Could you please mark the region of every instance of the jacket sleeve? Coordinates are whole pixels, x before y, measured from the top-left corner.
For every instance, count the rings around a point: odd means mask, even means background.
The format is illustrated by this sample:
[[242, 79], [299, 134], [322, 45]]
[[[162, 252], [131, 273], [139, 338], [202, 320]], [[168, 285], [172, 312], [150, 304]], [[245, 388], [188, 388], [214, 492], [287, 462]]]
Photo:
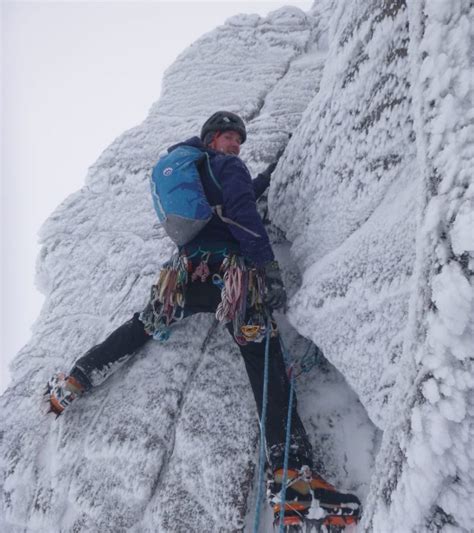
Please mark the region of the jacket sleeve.
[[264, 227], [263, 222], [257, 210], [255, 194], [251, 177], [246, 166], [238, 157], [230, 156], [222, 168], [220, 175], [223, 199], [223, 214], [233, 221], [259, 235], [259, 238], [232, 224], [228, 225], [229, 229], [234, 237], [239, 243], [244, 256], [258, 266], [262, 265], [274, 259], [274, 255], [270, 244], [268, 235]]
[[256, 200], [258, 200], [262, 194], [266, 191], [270, 184], [270, 176], [266, 176], [262, 174], [258, 174], [256, 178], [252, 180], [252, 184], [255, 195]]

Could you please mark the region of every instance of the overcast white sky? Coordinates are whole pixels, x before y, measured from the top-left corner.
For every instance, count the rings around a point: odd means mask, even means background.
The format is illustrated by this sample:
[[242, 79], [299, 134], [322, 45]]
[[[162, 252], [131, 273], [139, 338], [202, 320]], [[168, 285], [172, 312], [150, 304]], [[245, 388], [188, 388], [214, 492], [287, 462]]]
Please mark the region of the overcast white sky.
[[7, 363], [29, 339], [31, 326], [41, 309], [43, 297], [34, 287], [35, 260], [38, 254], [37, 233], [42, 223], [62, 200], [82, 186], [88, 168], [111, 142], [125, 130], [138, 124], [145, 118], [152, 103], [158, 99], [164, 69], [172, 63], [177, 55], [201, 35], [224, 22], [228, 17], [238, 13], [257, 13], [264, 15], [284, 5], [296, 5], [307, 12], [313, 1], [246, 1], [236, 2], [221, 0], [210, 2], [175, 0], [171, 2], [21, 2], [4, 2], [0, 4], [2, 20], [1, 194], [1, 342], [0, 393], [8, 382]]

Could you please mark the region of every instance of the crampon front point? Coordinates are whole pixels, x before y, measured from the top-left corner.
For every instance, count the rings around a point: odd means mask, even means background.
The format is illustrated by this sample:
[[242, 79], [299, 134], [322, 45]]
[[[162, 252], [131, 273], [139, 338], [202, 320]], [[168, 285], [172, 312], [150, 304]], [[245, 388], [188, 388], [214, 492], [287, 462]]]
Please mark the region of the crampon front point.
[[58, 372], [51, 377], [47, 384], [45, 395], [49, 401], [50, 407], [50, 412], [54, 413], [58, 416], [79, 396], [84, 392], [84, 388], [76, 379], [71, 376], [66, 376], [63, 372]]
[[[359, 498], [352, 494], [339, 492], [336, 488], [305, 466], [301, 470], [291, 469], [288, 472], [283, 522], [285, 532], [304, 533], [324, 533], [355, 532], [361, 509]], [[278, 469], [273, 473], [273, 478], [269, 483], [269, 495], [274, 514], [274, 529], [280, 528], [280, 523], [282, 499], [281, 486], [283, 479], [282, 470]]]

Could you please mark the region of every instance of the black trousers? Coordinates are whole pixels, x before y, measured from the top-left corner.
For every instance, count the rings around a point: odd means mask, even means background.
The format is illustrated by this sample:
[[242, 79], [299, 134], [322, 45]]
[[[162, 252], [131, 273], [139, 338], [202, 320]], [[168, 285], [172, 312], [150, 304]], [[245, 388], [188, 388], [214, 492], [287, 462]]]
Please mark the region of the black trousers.
[[[141, 313], [135, 313], [132, 319], [128, 321], [114, 331], [101, 343], [92, 348], [76, 362], [70, 373], [88, 388], [98, 385], [108, 377], [118, 365], [127, 359], [138, 349], [152, 338], [146, 331], [139, 317]], [[276, 468], [283, 464], [283, 456], [289, 400], [289, 383], [278, 335], [270, 339], [269, 353], [268, 396], [266, 428], [266, 438], [271, 465]], [[244, 361], [257, 406], [259, 416], [261, 419], [264, 375], [265, 340], [259, 343], [251, 342], [245, 345], [238, 345]], [[214, 314], [221, 299], [220, 290], [209, 278], [206, 282], [197, 281], [189, 283], [186, 291], [185, 316], [202, 312]], [[290, 466], [298, 467], [304, 464], [312, 466], [312, 451], [303, 425], [297, 412], [296, 397], [293, 403], [291, 441]], [[232, 323], [226, 325], [233, 339]]]

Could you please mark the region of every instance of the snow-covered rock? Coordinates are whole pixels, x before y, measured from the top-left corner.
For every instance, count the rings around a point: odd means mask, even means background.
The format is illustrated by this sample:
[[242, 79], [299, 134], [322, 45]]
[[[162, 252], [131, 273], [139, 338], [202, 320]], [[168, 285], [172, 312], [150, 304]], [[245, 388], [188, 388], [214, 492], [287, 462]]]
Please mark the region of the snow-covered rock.
[[292, 244], [292, 252], [303, 267], [303, 283], [291, 302], [290, 320], [299, 332], [316, 341], [353, 387], [374, 422], [385, 431], [362, 526], [374, 532], [472, 531], [474, 490], [473, 438], [474, 434], [473, 389], [474, 304], [473, 277], [473, 162], [472, 87], [468, 90], [472, 67], [469, 61], [469, 21], [473, 11], [468, 2], [446, 2], [369, 2], [333, 3], [334, 15], [330, 21], [329, 49], [319, 91], [306, 110], [281, 163], [269, 197], [273, 222], [285, 231]]
[[[361, 495], [366, 509], [362, 529], [375, 532], [469, 531], [474, 521], [473, 390], [474, 290], [472, 110], [469, 105], [469, 2], [381, 0], [318, 1], [308, 13], [285, 7], [265, 17], [238, 15], [192, 44], [167, 70], [161, 96], [143, 123], [120, 136], [89, 170], [85, 187], [65, 200], [43, 226], [37, 281], [47, 297], [31, 338], [13, 362], [13, 383], [0, 399], [0, 438], [1, 530], [10, 532], [233, 531], [249, 530], [255, 502], [253, 488], [258, 437], [254, 402], [239, 353], [225, 331], [219, 329], [203, 347], [213, 317], [201, 316], [178, 325], [166, 345], [150, 342], [109, 379], [77, 402], [60, 419], [45, 416], [41, 396], [48, 377], [58, 368], [68, 369], [78, 356], [145, 305], [159, 266], [174, 249], [157, 222], [149, 195], [148, 175], [161, 150], [198, 132], [203, 121], [217, 109], [228, 109], [244, 116], [250, 133], [241, 155], [254, 174], [266, 166], [293, 135], [272, 179], [268, 205], [272, 233], [291, 297], [288, 321], [280, 317], [284, 337], [296, 356], [317, 344], [334, 367], [320, 357], [317, 368], [298, 381], [299, 410], [313, 442], [318, 466], [336, 484]], [[271, 531], [268, 515], [261, 526]]]

